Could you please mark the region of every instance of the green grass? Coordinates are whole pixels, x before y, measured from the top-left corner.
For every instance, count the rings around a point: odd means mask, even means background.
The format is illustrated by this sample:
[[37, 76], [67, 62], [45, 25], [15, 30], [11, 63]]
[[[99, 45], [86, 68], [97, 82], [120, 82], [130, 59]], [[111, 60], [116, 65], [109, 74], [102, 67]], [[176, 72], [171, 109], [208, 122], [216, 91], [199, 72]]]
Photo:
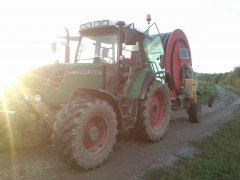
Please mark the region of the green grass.
[[[201, 94], [202, 95], [198, 96], [198, 102], [201, 102], [199, 103], [204, 104], [208, 102], [208, 98], [211, 97], [212, 94], [212, 92], [215, 98], [218, 94], [218, 90], [217, 92], [216, 86], [214, 83], [212, 87], [212, 84], [211, 83], [200, 81], [198, 81], [198, 89]], [[212, 89], [213, 88], [213, 91]]]
[[226, 89], [239, 95], [240, 95], [240, 84], [239, 84], [235, 86], [224, 86]]
[[193, 158], [183, 158], [180, 160], [172, 167], [156, 169], [149, 171], [145, 174], [144, 178], [148, 180], [163, 179], [198, 179], [200, 180], [205, 179], [240, 179], [240, 112], [233, 120], [229, 122], [222, 128], [212, 136], [204, 139], [203, 141], [194, 143], [192, 144], [201, 150], [201, 155], [197, 156]]

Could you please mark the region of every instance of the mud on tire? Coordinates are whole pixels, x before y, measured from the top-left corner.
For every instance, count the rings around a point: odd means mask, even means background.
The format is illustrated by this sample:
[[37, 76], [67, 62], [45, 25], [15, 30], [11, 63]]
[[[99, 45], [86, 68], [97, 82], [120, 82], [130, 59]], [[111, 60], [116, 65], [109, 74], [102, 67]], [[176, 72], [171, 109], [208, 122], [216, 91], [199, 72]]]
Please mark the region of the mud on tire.
[[86, 169], [92, 169], [98, 166], [103, 163], [103, 161], [107, 159], [112, 150], [113, 146], [116, 142], [117, 128], [117, 124], [116, 115], [109, 103], [103, 100], [97, 98], [89, 97], [85, 97], [83, 98], [77, 98], [73, 100], [64, 107], [56, 116], [56, 120], [53, 126], [53, 130], [52, 139], [55, 146], [65, 157], [70, 159], [78, 165]]
[[137, 122], [135, 127], [132, 131], [134, 135], [143, 140], [152, 141], [150, 142], [155, 142], [161, 139], [162, 137], [166, 132], [168, 127], [171, 114], [171, 106], [170, 95], [168, 87], [164, 85], [163, 87], [157, 88], [156, 84], [154, 82], [149, 88], [147, 93], [145, 97], [142, 101], [139, 106], [138, 117]]

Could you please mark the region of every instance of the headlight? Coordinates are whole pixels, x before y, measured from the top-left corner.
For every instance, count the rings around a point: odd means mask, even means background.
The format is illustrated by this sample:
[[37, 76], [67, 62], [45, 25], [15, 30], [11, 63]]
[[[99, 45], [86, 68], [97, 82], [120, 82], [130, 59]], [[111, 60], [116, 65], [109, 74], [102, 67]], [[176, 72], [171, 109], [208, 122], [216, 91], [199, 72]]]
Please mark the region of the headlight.
[[86, 28], [91, 28], [92, 26], [92, 22], [90, 22], [86, 24]]
[[98, 27], [107, 26], [116, 25], [115, 23], [109, 20], [103, 20], [99, 21], [96, 21], [90, 22], [83, 24], [80, 25], [80, 31], [83, 30], [96, 27], [96, 28]]
[[99, 21], [94, 21], [94, 27], [96, 27], [101, 26], [101, 22]]
[[29, 100], [29, 96], [26, 94], [23, 95], [23, 96], [25, 100]]
[[42, 101], [42, 99], [41, 95], [35, 95], [34, 97], [35, 101], [40, 102]]
[[80, 24], [80, 29], [85, 29], [86, 28], [86, 24], [82, 24], [81, 26]]

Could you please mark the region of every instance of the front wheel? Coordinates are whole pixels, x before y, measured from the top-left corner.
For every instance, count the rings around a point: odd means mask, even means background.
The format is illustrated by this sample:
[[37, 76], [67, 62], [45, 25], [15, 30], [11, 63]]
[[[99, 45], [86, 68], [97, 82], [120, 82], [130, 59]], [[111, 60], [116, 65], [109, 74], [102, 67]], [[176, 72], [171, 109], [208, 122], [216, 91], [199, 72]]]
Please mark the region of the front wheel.
[[92, 168], [92, 169], [103, 163], [103, 161], [107, 159], [112, 150], [113, 146], [116, 142], [117, 128], [117, 124], [116, 115], [113, 109], [109, 103], [103, 100], [96, 98], [89, 97], [85, 98], [78, 98], [69, 103], [58, 113], [57, 118], [53, 126], [53, 135], [52, 137], [55, 145], [62, 153], [73, 161], [78, 165], [86, 169]]
[[189, 120], [190, 122], [197, 123], [201, 121], [202, 117], [202, 112], [201, 105], [197, 103], [191, 103], [189, 109], [188, 108]]
[[153, 83], [149, 88], [147, 93], [143, 101], [141, 102], [140, 102], [138, 114], [138, 119], [135, 127], [132, 131], [134, 134], [142, 139], [149, 140], [147, 141], [155, 142], [161, 139], [162, 137], [166, 132], [169, 124], [171, 109], [171, 104], [169, 91], [166, 85], [159, 88], [158, 89], [155, 83]]

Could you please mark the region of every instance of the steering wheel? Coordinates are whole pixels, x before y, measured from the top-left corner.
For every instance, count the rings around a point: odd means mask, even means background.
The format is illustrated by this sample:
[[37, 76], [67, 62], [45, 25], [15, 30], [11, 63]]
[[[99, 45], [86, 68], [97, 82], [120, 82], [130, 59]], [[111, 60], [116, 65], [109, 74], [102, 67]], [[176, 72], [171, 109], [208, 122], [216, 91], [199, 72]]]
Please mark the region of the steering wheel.
[[94, 57], [93, 62], [94, 63], [107, 63], [109, 62], [104, 59], [99, 57]]

